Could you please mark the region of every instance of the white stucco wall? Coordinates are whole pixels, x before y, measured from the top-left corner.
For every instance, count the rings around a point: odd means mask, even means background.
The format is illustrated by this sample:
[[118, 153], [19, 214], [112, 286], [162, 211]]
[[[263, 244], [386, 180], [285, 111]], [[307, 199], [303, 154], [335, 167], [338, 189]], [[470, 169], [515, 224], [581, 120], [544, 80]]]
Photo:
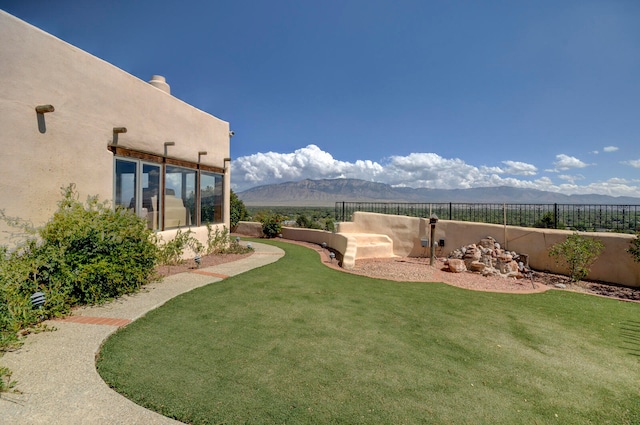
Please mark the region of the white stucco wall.
[[[110, 64], [0, 10], [0, 142], [2, 165], [0, 169], [0, 209], [4, 209], [7, 215], [25, 218], [37, 225], [44, 223], [52, 214], [60, 197], [60, 188], [74, 182], [83, 200], [88, 195], [97, 195], [104, 200], [113, 198], [113, 154], [106, 148], [114, 141], [113, 127], [127, 127], [127, 133], [118, 135], [118, 146], [163, 155], [165, 142], [175, 142], [175, 146], [168, 146], [168, 156], [197, 163], [199, 150], [209, 152], [200, 159], [202, 164], [224, 168], [224, 158], [229, 157], [229, 124], [182, 101]], [[53, 104], [55, 112], [43, 114], [47, 132], [40, 132], [36, 105]], [[229, 171], [225, 175], [225, 200], [224, 223], [229, 228]], [[0, 232], [0, 244], [4, 240]]]

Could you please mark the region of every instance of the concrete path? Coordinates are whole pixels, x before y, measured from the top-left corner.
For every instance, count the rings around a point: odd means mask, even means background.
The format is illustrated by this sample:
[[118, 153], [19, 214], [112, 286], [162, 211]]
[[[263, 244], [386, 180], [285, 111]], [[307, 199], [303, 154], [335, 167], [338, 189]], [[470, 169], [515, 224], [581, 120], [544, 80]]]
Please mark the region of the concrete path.
[[21, 393], [5, 393], [0, 395], [0, 424], [18, 425], [23, 424], [176, 424], [180, 423], [139, 406], [109, 388], [97, 373], [95, 366], [95, 356], [102, 342], [119, 327], [142, 316], [147, 312], [160, 306], [175, 296], [207, 284], [220, 281], [226, 276], [233, 276], [276, 261], [284, 255], [284, 251], [276, 247], [259, 243], [252, 243], [256, 253], [244, 259], [198, 270], [205, 273], [188, 272], [167, 277], [161, 282], [150, 285], [137, 294], [126, 296], [102, 306], [82, 308], [74, 311], [74, 315], [65, 321], [48, 321], [47, 325], [56, 327], [56, 331], [29, 335], [20, 349], [6, 354], [0, 359], [0, 363], [13, 371], [12, 379], [18, 382], [17, 388]]

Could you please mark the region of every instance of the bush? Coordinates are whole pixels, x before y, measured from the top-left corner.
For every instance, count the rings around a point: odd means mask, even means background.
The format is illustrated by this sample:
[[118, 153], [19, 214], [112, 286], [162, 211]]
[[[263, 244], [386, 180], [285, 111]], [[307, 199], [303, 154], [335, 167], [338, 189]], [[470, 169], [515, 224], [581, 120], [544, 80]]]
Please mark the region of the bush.
[[203, 246], [196, 238], [192, 236], [193, 233], [190, 229], [184, 232], [180, 229], [178, 229], [175, 237], [171, 241], [160, 243], [162, 239], [160, 236], [156, 242], [158, 249], [158, 263], [161, 265], [168, 265], [168, 266], [180, 264], [184, 263], [183, 254], [186, 248], [190, 248], [195, 254], [199, 254], [203, 251]]
[[282, 229], [281, 223], [283, 219], [281, 215], [269, 212], [264, 212], [259, 214], [257, 218], [262, 224], [262, 231], [266, 238], [273, 238], [277, 236], [281, 233]]
[[232, 189], [230, 192], [230, 223], [231, 229], [235, 229], [238, 223], [238, 222], [247, 220], [249, 218], [249, 214], [242, 200], [239, 199]]
[[[107, 202], [100, 202], [97, 197], [89, 197], [84, 204], [78, 201], [74, 184], [62, 189], [62, 198], [54, 215], [35, 235], [28, 236], [10, 251], [7, 247], [0, 248], [0, 350], [15, 341], [16, 331], [36, 324], [43, 318], [65, 315], [73, 305], [100, 303], [126, 293], [133, 293], [154, 277], [157, 258], [157, 251], [152, 232], [146, 227], [146, 221], [136, 216], [133, 212], [120, 208], [113, 209]], [[46, 300], [44, 306], [37, 310], [32, 307], [30, 296], [36, 292], [44, 292]], [[16, 219], [9, 220], [2, 214], [7, 223], [22, 230], [29, 226]]]
[[557, 263], [563, 263], [568, 266], [570, 278], [574, 283], [586, 277], [590, 271], [590, 267], [600, 254], [604, 248], [603, 243], [593, 238], [585, 238], [576, 232], [566, 238], [565, 242], [555, 244], [551, 248], [549, 254], [556, 259]]

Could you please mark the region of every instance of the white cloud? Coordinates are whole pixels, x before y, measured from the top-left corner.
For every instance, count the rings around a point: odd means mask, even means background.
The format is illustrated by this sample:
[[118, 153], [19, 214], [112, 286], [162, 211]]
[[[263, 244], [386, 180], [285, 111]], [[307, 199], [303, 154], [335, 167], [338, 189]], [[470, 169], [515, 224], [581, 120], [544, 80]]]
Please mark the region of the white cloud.
[[[627, 181], [623, 179], [616, 179], [579, 185], [575, 183], [587, 179], [581, 174], [560, 173], [557, 177], [566, 183], [555, 184], [551, 178], [544, 176], [533, 180], [526, 178], [537, 174], [538, 170], [534, 165], [517, 161], [501, 161], [502, 166], [474, 166], [459, 158], [444, 158], [435, 153], [412, 153], [406, 156], [392, 156], [380, 162], [368, 160], [360, 160], [349, 162], [337, 160], [329, 153], [322, 150], [317, 145], [309, 145], [290, 153], [281, 153], [269, 152], [240, 157], [232, 161], [232, 188], [239, 192], [255, 186], [307, 179], [316, 179], [353, 178], [384, 183], [399, 187], [422, 187], [446, 189], [461, 189], [477, 187], [506, 186], [552, 191], [568, 194], [585, 194], [596, 193], [617, 196], [640, 196], [640, 181]], [[554, 173], [589, 166], [578, 159], [563, 154], [556, 157]], [[626, 161], [629, 165], [640, 168], [640, 160]]]
[[555, 155], [557, 160], [554, 164], [555, 168], [545, 171], [554, 172], [565, 171], [570, 169], [577, 168], [583, 168], [589, 166], [587, 164], [577, 158], [573, 157], [564, 154]]
[[584, 180], [585, 178], [584, 176], [579, 174], [577, 175], [568, 175], [562, 174], [564, 175], [559, 175], [558, 178], [568, 181], [571, 183], [575, 183], [575, 182], [580, 180]]
[[633, 160], [623, 161], [620, 163], [631, 166], [635, 168], [640, 168], [640, 159], [636, 159], [638, 160]]
[[537, 175], [537, 169], [534, 165], [522, 162], [516, 161], [501, 161], [508, 167], [503, 171], [508, 174], [528, 176]]
[[615, 146], [607, 146], [603, 148], [603, 152], [614, 152], [618, 150], [619, 150], [619, 148]]

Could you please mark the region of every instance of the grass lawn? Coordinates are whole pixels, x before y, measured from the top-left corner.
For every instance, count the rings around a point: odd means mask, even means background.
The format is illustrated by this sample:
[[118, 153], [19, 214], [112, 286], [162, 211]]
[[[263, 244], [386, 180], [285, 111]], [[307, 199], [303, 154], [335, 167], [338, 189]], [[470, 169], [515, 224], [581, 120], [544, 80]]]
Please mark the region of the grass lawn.
[[494, 294], [463, 290], [439, 283], [401, 283], [371, 279], [329, 269], [321, 264], [317, 253], [305, 247], [272, 241], [286, 251], [286, 256], [274, 264], [186, 293], [117, 332], [105, 342], [97, 362], [98, 371], [108, 384], [139, 404], [185, 422], [203, 424], [640, 424], [640, 305], [575, 293], [556, 291], [531, 295]]

